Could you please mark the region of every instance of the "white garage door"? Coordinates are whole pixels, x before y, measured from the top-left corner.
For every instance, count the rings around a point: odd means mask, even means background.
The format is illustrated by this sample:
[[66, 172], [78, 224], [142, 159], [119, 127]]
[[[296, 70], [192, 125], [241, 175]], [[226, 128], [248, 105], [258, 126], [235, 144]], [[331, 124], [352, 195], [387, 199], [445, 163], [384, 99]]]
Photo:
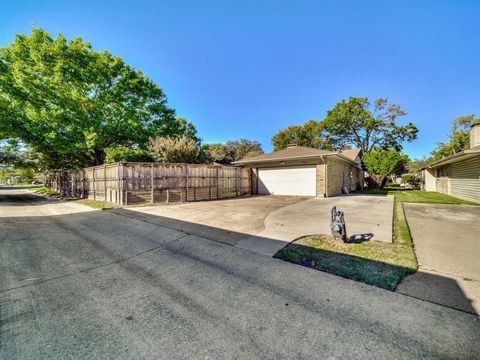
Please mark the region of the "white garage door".
[[297, 166], [293, 167], [271, 168], [259, 169], [258, 193], [262, 195], [291, 195], [316, 196], [316, 165], [311, 166]]

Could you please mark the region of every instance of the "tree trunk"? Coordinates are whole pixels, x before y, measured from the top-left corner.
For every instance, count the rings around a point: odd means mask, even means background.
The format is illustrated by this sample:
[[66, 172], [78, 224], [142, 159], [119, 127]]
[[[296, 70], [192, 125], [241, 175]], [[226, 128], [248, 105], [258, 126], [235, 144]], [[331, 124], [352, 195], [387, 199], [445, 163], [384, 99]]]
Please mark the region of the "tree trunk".
[[388, 178], [382, 175], [373, 174], [369, 174], [369, 177], [365, 179], [369, 188], [375, 189], [379, 189], [383, 188], [386, 184], [388, 180]]
[[95, 149], [94, 148], [93, 153], [94, 166], [100, 165], [104, 164], [105, 157], [105, 153], [103, 150]]

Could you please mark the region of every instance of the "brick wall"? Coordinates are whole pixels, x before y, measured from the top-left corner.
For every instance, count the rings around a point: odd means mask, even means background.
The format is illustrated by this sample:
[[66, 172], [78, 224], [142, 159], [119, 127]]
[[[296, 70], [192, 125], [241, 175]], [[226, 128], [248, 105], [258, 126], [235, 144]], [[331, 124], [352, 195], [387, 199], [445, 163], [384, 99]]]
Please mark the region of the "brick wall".
[[325, 164], [317, 164], [316, 167], [316, 195], [319, 197], [325, 197]]
[[352, 186], [355, 182], [352, 183], [352, 178], [355, 167], [345, 162], [340, 161], [331, 159], [327, 159], [327, 196], [337, 195], [342, 193], [342, 186], [346, 186], [350, 191], [352, 188]]

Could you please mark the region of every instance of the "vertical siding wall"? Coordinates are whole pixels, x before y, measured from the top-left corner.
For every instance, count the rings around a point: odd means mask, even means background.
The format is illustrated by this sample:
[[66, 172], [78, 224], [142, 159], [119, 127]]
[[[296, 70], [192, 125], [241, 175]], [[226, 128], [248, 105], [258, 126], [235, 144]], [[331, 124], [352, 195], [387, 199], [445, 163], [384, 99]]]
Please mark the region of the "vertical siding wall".
[[423, 170], [423, 173], [425, 185], [425, 190], [428, 191], [436, 191], [436, 187], [435, 170], [433, 169], [427, 169]]
[[480, 157], [467, 160], [456, 163], [450, 166], [449, 172], [450, 178], [450, 194], [459, 198], [476, 202], [480, 202]]
[[251, 178], [251, 170], [237, 167], [189, 164], [130, 163], [117, 163], [93, 167], [78, 171], [51, 175], [47, 177], [46, 185], [50, 187], [64, 195], [110, 202], [121, 205], [167, 202], [181, 202], [220, 199], [245, 195], [252, 193]]

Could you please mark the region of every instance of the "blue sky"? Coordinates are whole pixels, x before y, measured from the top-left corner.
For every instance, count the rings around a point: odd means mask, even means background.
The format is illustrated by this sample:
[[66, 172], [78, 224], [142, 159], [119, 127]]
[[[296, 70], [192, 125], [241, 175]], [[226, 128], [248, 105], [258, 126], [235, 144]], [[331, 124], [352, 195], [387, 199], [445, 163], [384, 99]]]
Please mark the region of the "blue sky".
[[69, 37], [81, 36], [99, 50], [105, 49], [124, 58], [126, 62], [143, 71], [163, 88], [177, 114], [193, 122], [204, 142], [219, 142], [243, 137], [260, 141], [267, 151], [271, 150], [270, 138], [280, 129], [312, 119], [322, 119], [326, 111], [348, 96], [387, 97], [394, 103], [398, 103], [409, 113], [400, 122], [414, 122], [420, 129], [418, 140], [403, 147], [411, 157], [427, 156], [437, 141], [445, 140], [452, 120], [461, 115], [474, 113], [480, 116], [480, 1], [405, 1], [280, 1], [141, 1], [13, 1], [1, 0], [0, 5], [0, 46], [10, 43], [17, 32], [29, 33], [32, 25], [41, 27], [53, 34], [60, 32]]

